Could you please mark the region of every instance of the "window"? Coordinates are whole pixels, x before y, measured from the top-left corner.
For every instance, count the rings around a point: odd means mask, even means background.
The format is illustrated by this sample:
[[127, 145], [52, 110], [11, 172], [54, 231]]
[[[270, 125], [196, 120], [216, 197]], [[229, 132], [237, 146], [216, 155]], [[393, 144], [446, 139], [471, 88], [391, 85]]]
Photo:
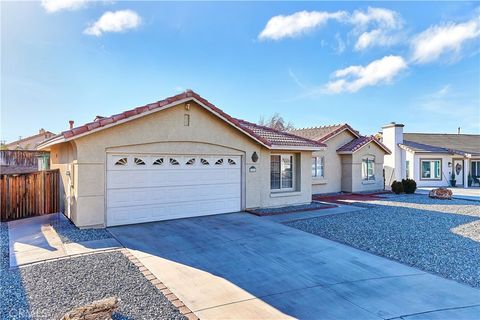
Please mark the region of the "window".
[[368, 181], [376, 180], [375, 179], [374, 170], [374, 166], [375, 162], [374, 157], [367, 157], [362, 159], [362, 179]]
[[323, 156], [321, 157], [312, 157], [312, 177], [324, 177], [324, 158]]
[[201, 158], [201, 161], [200, 159], [202, 165], [209, 165], [209, 164], [208, 160], [207, 160], [203, 158]]
[[193, 158], [189, 159], [186, 163], [186, 165], [194, 165], [195, 163], [195, 158]]
[[162, 165], [164, 161], [164, 160], [163, 158], [160, 158], [156, 159], [153, 163], [153, 165]]
[[424, 179], [441, 179], [441, 160], [421, 160], [421, 178]]
[[215, 163], [215, 165], [222, 165], [223, 163], [223, 158], [218, 159]]
[[117, 162], [116, 160], [115, 166], [124, 166], [128, 164], [128, 162], [127, 158], [123, 158], [119, 159]]
[[228, 160], [228, 164], [231, 165], [235, 165], [236, 163], [234, 160], [229, 158]]
[[271, 190], [293, 190], [293, 184], [294, 180], [293, 173], [293, 155], [271, 155]]
[[145, 165], [145, 162], [140, 158], [135, 157], [134, 160], [135, 165]]
[[190, 126], [190, 116], [189, 114], [185, 114], [184, 117], [184, 126]]
[[410, 179], [410, 161], [408, 160], [406, 160], [406, 178], [409, 179]]
[[177, 162], [179, 161], [173, 158], [170, 158], [169, 161], [171, 165], [178, 165], [181, 163]]
[[473, 177], [477, 177], [480, 176], [480, 161], [471, 161], [471, 174]]

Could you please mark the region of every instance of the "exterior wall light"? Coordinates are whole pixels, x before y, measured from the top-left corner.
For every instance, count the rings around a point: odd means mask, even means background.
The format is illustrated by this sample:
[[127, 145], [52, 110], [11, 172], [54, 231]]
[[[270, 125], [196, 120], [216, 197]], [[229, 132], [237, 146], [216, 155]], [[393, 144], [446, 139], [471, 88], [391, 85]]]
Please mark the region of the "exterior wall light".
[[249, 172], [254, 173], [256, 172], [256, 167], [255, 166], [251, 166], [249, 169]]
[[257, 162], [258, 160], [258, 154], [254, 151], [251, 157], [251, 158], [253, 162]]

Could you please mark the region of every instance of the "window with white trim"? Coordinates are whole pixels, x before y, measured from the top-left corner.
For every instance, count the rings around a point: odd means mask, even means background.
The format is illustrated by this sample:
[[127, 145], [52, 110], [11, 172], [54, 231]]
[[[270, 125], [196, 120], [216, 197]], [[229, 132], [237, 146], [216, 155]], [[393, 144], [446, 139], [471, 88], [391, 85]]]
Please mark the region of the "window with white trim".
[[280, 191], [289, 191], [293, 190], [294, 182], [294, 156], [290, 154], [283, 154], [281, 155], [271, 155], [271, 190]]
[[480, 161], [471, 161], [471, 174], [473, 177], [477, 177], [480, 176]]
[[375, 158], [373, 157], [364, 157], [362, 160], [362, 180], [368, 181], [372, 181], [375, 180], [374, 168], [375, 164]]
[[312, 157], [312, 177], [324, 177], [324, 157], [322, 156], [320, 157]]
[[441, 160], [439, 159], [437, 160], [421, 160], [421, 179], [427, 179], [437, 180], [441, 179]]

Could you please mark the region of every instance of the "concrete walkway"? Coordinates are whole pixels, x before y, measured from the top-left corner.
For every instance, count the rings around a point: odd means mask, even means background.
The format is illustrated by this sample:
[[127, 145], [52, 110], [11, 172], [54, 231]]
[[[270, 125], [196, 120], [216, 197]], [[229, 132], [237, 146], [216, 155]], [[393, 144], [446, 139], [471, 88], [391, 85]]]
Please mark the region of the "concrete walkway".
[[8, 222], [10, 262], [10, 267], [19, 267], [25, 265], [49, 260], [62, 258], [74, 255], [119, 248], [122, 246], [114, 238], [73, 243], [63, 243], [61, 239], [51, 224], [56, 222], [59, 219], [67, 219], [61, 214], [49, 214], [40, 216]]
[[480, 303], [480, 291], [465, 285], [430, 274], [417, 269], [294, 229], [266, 219], [243, 213], [230, 214], [109, 228], [110, 232], [126, 247], [190, 309], [202, 319], [389, 319], [397, 318], [412, 319], [477, 319]]

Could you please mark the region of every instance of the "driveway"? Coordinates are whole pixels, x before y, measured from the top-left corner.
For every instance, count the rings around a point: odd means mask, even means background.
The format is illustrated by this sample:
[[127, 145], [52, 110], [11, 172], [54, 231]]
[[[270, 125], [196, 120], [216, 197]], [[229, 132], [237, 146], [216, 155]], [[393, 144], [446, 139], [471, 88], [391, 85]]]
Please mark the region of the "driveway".
[[125, 246], [187, 306], [202, 319], [274, 319], [291, 318], [314, 319], [387, 319], [397, 318], [412, 319], [476, 319], [480, 313], [480, 290], [424, 272], [384, 258], [361, 251], [269, 220], [243, 213], [230, 214], [109, 228], [110, 232]]

